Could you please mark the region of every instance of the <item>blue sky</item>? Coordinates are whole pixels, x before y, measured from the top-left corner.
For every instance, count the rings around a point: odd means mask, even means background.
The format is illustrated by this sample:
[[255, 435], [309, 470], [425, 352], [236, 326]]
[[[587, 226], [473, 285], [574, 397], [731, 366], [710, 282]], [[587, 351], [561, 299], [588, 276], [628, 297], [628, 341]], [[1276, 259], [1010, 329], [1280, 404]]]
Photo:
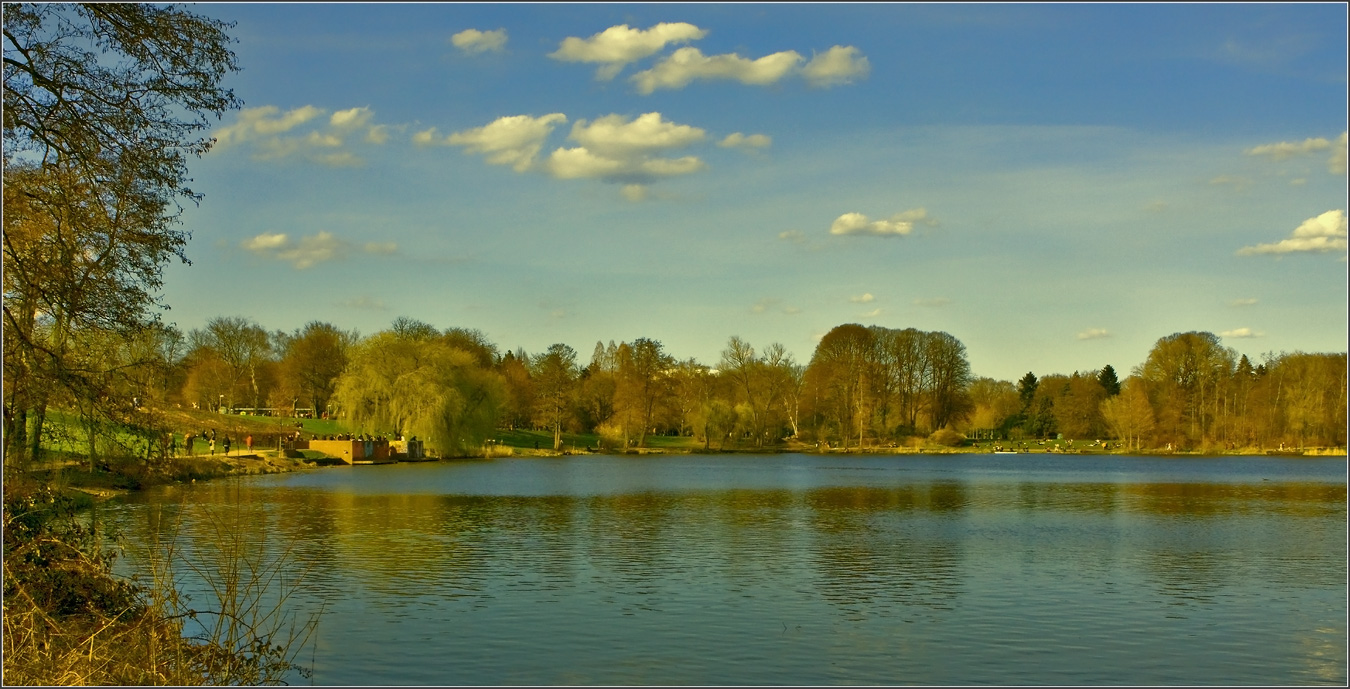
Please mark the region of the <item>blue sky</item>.
[[193, 188], [206, 198], [184, 215], [192, 264], [165, 270], [166, 319], [191, 330], [215, 316], [246, 315], [269, 329], [293, 330], [314, 319], [372, 334], [399, 316], [481, 330], [501, 348], [540, 352], [555, 341], [569, 344], [587, 361], [596, 341], [657, 338], [672, 355], [714, 364], [732, 334], [760, 347], [778, 341], [805, 363], [821, 335], [843, 322], [947, 331], [965, 343], [974, 373], [1004, 379], [1113, 366], [1123, 374], [1142, 361], [1157, 338], [1185, 330], [1209, 330], [1252, 359], [1267, 351], [1343, 351], [1347, 348], [1346, 9], [1343, 4], [1041, 5], [741, 4], [299, 4], [197, 4], [196, 12], [233, 22], [240, 71], [228, 80], [246, 107], [219, 122], [217, 148], [192, 164]]

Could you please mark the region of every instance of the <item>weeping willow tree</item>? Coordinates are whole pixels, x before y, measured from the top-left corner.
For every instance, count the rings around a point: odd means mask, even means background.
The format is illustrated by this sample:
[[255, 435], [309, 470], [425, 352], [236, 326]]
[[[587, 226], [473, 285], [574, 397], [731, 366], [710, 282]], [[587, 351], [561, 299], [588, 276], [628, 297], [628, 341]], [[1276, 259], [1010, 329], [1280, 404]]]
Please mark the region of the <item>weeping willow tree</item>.
[[505, 385], [499, 374], [483, 367], [478, 355], [455, 345], [453, 338], [422, 332], [383, 331], [365, 340], [354, 348], [347, 368], [338, 381], [335, 397], [340, 413], [364, 432], [421, 437], [445, 456], [465, 456], [478, 453], [485, 440], [494, 430], [505, 399]]

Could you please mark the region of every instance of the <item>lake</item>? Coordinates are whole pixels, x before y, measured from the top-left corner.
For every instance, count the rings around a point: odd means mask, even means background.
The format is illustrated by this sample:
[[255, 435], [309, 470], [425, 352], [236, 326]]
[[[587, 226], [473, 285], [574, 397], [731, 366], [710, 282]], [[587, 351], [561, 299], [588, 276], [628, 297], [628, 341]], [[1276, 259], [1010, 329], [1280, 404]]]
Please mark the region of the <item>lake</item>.
[[[1037, 455], [783, 455], [588, 456], [349, 467], [160, 487], [99, 510], [135, 552], [151, 532], [179, 524], [178, 546], [191, 557], [209, 558], [220, 527], [283, 561], [287, 574], [305, 573], [289, 603], [299, 615], [323, 607], [315, 644], [300, 659], [314, 668], [314, 684], [415, 685], [694, 684], [1345, 685], [1347, 681], [1347, 487], [1345, 458], [1168, 458]], [[202, 583], [188, 571], [181, 584], [203, 601]]]

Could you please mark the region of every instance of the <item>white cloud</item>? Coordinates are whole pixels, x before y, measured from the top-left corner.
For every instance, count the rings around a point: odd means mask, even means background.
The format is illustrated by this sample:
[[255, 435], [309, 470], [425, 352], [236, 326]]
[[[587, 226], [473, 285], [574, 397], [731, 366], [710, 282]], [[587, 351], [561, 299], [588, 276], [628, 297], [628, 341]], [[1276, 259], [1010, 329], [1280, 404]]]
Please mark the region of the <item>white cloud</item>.
[[633, 202], [639, 202], [645, 200], [648, 195], [648, 190], [646, 186], [641, 184], [627, 184], [622, 187], [621, 192], [626, 199]]
[[288, 242], [288, 238], [286, 234], [282, 233], [273, 234], [269, 233], [264, 233], [244, 242], [242, 246], [248, 251], [263, 252], [273, 250], [285, 246]]
[[944, 297], [937, 297], [935, 298], [919, 298], [914, 300], [913, 304], [917, 306], [933, 308], [938, 308], [949, 305], [952, 301], [948, 298]]
[[929, 217], [925, 208], [916, 208], [896, 214], [887, 219], [873, 221], [864, 214], [853, 212], [842, 214], [831, 225], [830, 234], [837, 235], [904, 236], [911, 233], [916, 223], [934, 226], [938, 224], [936, 220]]
[[414, 134], [413, 142], [420, 145], [439, 143], [462, 146], [470, 153], [484, 153], [489, 164], [510, 165], [518, 172], [523, 172], [531, 168], [543, 144], [555, 125], [567, 122], [566, 116], [560, 113], [553, 113], [537, 118], [526, 115], [504, 116], [485, 126], [453, 133], [441, 141], [437, 141], [435, 128]]
[[750, 150], [766, 148], [770, 146], [772, 142], [771, 137], [761, 134], [757, 134], [745, 135], [739, 132], [735, 132], [722, 139], [717, 145], [724, 148], [735, 148], [745, 150]]
[[321, 164], [336, 167], [354, 167], [362, 164], [363, 160], [350, 151], [333, 151], [344, 146], [347, 136], [360, 129], [367, 128], [366, 142], [379, 144], [387, 140], [386, 125], [372, 125], [373, 111], [368, 107], [357, 107], [334, 112], [327, 120], [326, 129], [311, 129], [306, 132], [289, 133], [304, 125], [315, 121], [327, 111], [308, 105], [283, 113], [275, 105], [242, 110], [235, 123], [212, 132], [217, 141], [216, 150], [237, 145], [251, 145], [254, 160], [276, 160], [296, 156]]
[[389, 138], [388, 129], [388, 125], [373, 125], [368, 130], [365, 140], [370, 143], [381, 145], [387, 142]]
[[804, 58], [795, 51], [782, 51], [754, 60], [743, 58], [736, 54], [705, 56], [695, 47], [686, 47], [678, 50], [652, 68], [635, 74], [631, 79], [635, 84], [639, 93], [649, 94], [658, 89], [678, 89], [697, 79], [726, 79], [752, 85], [767, 85], [775, 83], [792, 73]]
[[870, 65], [866, 57], [862, 57], [860, 52], [856, 47], [835, 45], [824, 53], [816, 55], [802, 70], [803, 75], [809, 84], [819, 87], [850, 83], [855, 78], [863, 78], [869, 73]]
[[[354, 244], [324, 231], [320, 231], [314, 235], [302, 237], [294, 243], [286, 233], [263, 233], [241, 243], [242, 248], [262, 257], [289, 262], [299, 271], [321, 263], [346, 257], [355, 250]], [[392, 242], [369, 242], [362, 247], [363, 252], [375, 255], [389, 255], [397, 252], [397, 244]]]
[[544, 169], [556, 178], [565, 179], [590, 178], [631, 184], [644, 184], [656, 178], [689, 174], [706, 168], [702, 160], [694, 156], [671, 158], [653, 156], [655, 152], [687, 146], [704, 140], [705, 132], [699, 128], [664, 121], [658, 112], [642, 114], [631, 121], [620, 115], [612, 114], [590, 122], [581, 119], [574, 126], [569, 138], [584, 145], [579, 147], [555, 149], [543, 165]]
[[266, 136], [272, 136], [286, 132], [323, 114], [324, 110], [308, 105], [281, 114], [278, 107], [269, 105], [255, 108], [247, 108], [240, 110], [235, 123], [213, 131], [217, 149]]
[[1098, 328], [1091, 328], [1077, 334], [1077, 339], [1082, 340], [1100, 339], [1110, 337], [1110, 333], [1106, 329]]
[[862, 295], [849, 297], [849, 301], [853, 303], [870, 303], [876, 298], [870, 293], [865, 293]]
[[1331, 210], [1313, 218], [1306, 220], [1295, 229], [1290, 237], [1275, 243], [1260, 244], [1241, 248], [1236, 253], [1241, 256], [1306, 252], [1315, 252], [1322, 253], [1347, 249], [1347, 217], [1344, 210]]
[[449, 40], [453, 45], [468, 54], [478, 54], [486, 52], [501, 52], [504, 48], [508, 39], [506, 30], [503, 28], [491, 31], [482, 31], [470, 28], [455, 34]]
[[1327, 161], [1328, 171], [1333, 174], [1345, 174], [1347, 161], [1347, 131], [1332, 141], [1321, 137], [1308, 138], [1300, 142], [1280, 142], [1256, 146], [1245, 151], [1247, 155], [1267, 157], [1275, 161], [1281, 161], [1292, 157], [1330, 151], [1330, 156]]
[[631, 77], [639, 93], [649, 94], [658, 89], [680, 89], [695, 80], [725, 79], [751, 85], [771, 85], [791, 76], [801, 75], [810, 86], [823, 87], [849, 83], [868, 74], [871, 65], [856, 47], [835, 45], [825, 52], [816, 55], [803, 65], [805, 58], [794, 50], [781, 51], [756, 59], [745, 58], [736, 53], [705, 55], [695, 46], [680, 48], [649, 69], [638, 73]]
[[804, 232], [799, 230], [789, 230], [778, 233], [778, 239], [788, 241], [795, 243], [801, 243], [807, 240]]
[[1348, 132], [1343, 132], [1338, 138], [1332, 150], [1332, 156], [1327, 160], [1328, 171], [1333, 174], [1347, 174], [1347, 152]]
[[1264, 336], [1263, 332], [1256, 332], [1246, 327], [1220, 332], [1219, 336], [1223, 338], [1254, 338]]
[[602, 65], [597, 72], [597, 80], [611, 80], [628, 64], [657, 53], [669, 44], [682, 43], [703, 38], [708, 32], [689, 23], [660, 23], [646, 30], [634, 29], [625, 24], [611, 27], [586, 39], [575, 37], [566, 37], [560, 44], [558, 50], [548, 56], [554, 59], [569, 62], [598, 63]]
[[585, 120], [580, 120], [575, 123], [569, 138], [576, 141], [589, 150], [606, 157], [623, 158], [644, 154], [654, 150], [683, 147], [703, 140], [706, 134], [703, 129], [686, 125], [679, 125], [663, 120], [659, 112], [644, 113], [629, 122], [622, 115], [612, 114], [597, 119], [589, 123]]
[[345, 130], [354, 129], [367, 125], [373, 117], [373, 112], [367, 107], [357, 107], [351, 109], [334, 112], [330, 118], [330, 124], [334, 129]]
[[1238, 298], [1240, 299], [1235, 299], [1229, 302], [1229, 305], [1233, 307], [1238, 307], [1251, 306], [1257, 304], [1258, 300], [1254, 298]]
[[1274, 160], [1283, 160], [1294, 156], [1308, 154], [1316, 151], [1329, 150], [1332, 142], [1324, 138], [1307, 138], [1302, 142], [1282, 142], [1257, 146], [1249, 149], [1244, 153], [1254, 156], [1267, 156]]
[[865, 313], [859, 314], [859, 318], [874, 318], [882, 314], [882, 308], [877, 308]]

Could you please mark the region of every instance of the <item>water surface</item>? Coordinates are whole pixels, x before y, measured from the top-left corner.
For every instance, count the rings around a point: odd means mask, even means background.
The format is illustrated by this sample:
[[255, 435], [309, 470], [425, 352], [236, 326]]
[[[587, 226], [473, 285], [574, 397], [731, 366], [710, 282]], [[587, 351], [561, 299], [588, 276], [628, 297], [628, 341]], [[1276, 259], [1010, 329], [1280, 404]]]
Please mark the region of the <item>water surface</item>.
[[302, 473], [217, 481], [151, 491], [104, 512], [132, 543], [177, 522], [184, 551], [208, 548], [220, 523], [307, 573], [292, 607], [301, 612], [325, 605], [311, 659], [317, 684], [1136, 684], [1346, 684], [1347, 496], [1345, 459], [1075, 457], [1050, 455], [820, 456], [691, 455], [632, 457], [598, 456], [333, 468]]

